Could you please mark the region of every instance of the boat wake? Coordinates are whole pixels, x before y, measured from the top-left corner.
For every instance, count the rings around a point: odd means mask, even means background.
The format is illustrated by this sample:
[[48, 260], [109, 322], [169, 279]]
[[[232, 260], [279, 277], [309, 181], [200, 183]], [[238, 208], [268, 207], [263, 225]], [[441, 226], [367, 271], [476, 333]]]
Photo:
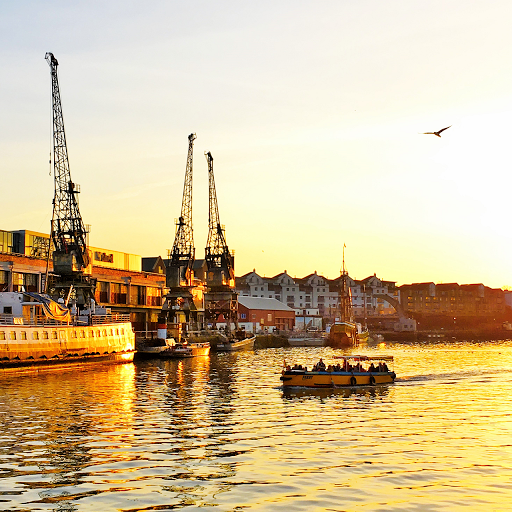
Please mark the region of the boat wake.
[[503, 368], [495, 368], [482, 370], [484, 369], [467, 370], [458, 372], [436, 373], [420, 375], [402, 376], [395, 379], [395, 384], [414, 384], [422, 382], [441, 381], [454, 381], [470, 379], [476, 377], [480, 377], [482, 381], [486, 381], [490, 377], [501, 375], [509, 372], [509, 369]]

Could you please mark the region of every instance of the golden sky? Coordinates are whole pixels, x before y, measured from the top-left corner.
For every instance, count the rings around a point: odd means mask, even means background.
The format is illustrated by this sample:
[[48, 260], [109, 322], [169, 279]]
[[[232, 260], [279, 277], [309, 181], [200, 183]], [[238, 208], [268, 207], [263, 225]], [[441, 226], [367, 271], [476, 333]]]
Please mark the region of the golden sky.
[[[230, 249], [234, 250], [237, 276], [254, 269], [269, 277], [285, 270], [299, 278], [316, 270], [330, 279], [338, 276], [345, 242], [348, 273], [359, 280], [374, 273], [383, 279], [406, 283], [422, 281], [471, 283], [480, 282], [493, 287], [512, 285], [512, 238], [509, 222], [511, 181], [512, 86], [512, 4], [507, 1], [322, 1], [279, 0], [254, 2], [98, 1], [75, 3], [52, 1], [39, 4], [22, 0], [3, 5], [0, 20], [0, 162], [2, 198], [2, 229], [49, 230], [53, 185], [48, 162], [52, 139], [50, 69], [43, 56], [52, 51], [59, 62], [59, 76], [72, 178], [81, 186], [80, 206], [84, 222], [91, 225], [90, 245], [148, 256], [166, 255], [174, 240], [174, 220], [180, 212], [189, 132], [197, 132], [194, 156], [194, 233], [197, 258], [204, 257], [208, 219], [208, 184], [205, 151], [212, 151], [220, 214]], [[451, 126], [440, 138], [419, 133]]]

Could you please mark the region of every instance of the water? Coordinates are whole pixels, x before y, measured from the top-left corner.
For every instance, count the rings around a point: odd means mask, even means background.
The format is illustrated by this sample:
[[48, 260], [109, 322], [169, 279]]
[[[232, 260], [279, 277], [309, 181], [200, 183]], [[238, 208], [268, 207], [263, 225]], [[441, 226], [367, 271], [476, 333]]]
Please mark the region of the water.
[[283, 392], [278, 379], [283, 360], [311, 365], [321, 356], [328, 361], [332, 349], [273, 349], [174, 362], [167, 361], [46, 371], [39, 374], [0, 376], [0, 510], [88, 511], [193, 510], [234, 511], [347, 511], [406, 511], [509, 510], [512, 493], [512, 397], [511, 391], [512, 342], [407, 345], [391, 344], [379, 349], [362, 349], [357, 352], [394, 354], [397, 379], [394, 385], [356, 390], [296, 390]]

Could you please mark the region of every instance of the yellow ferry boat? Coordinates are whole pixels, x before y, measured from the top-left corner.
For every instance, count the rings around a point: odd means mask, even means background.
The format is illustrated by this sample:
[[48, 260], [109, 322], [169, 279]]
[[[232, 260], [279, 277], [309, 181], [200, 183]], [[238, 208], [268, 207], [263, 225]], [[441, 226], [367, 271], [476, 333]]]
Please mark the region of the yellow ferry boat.
[[375, 356], [354, 355], [350, 356], [336, 356], [337, 363], [326, 365], [321, 359], [311, 370], [297, 364], [292, 367], [285, 364], [280, 379], [283, 383], [283, 387], [331, 388], [362, 386], [370, 386], [393, 383], [396, 377], [395, 371], [387, 365], [393, 366], [393, 356]]

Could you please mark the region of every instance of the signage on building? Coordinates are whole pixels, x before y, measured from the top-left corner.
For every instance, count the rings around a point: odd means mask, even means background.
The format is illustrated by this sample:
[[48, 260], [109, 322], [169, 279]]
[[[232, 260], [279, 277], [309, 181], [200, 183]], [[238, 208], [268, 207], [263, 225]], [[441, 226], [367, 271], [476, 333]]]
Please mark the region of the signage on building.
[[94, 255], [94, 259], [97, 261], [112, 263], [114, 262], [114, 258], [113, 254], [109, 254], [100, 252], [99, 251], [95, 251]]

